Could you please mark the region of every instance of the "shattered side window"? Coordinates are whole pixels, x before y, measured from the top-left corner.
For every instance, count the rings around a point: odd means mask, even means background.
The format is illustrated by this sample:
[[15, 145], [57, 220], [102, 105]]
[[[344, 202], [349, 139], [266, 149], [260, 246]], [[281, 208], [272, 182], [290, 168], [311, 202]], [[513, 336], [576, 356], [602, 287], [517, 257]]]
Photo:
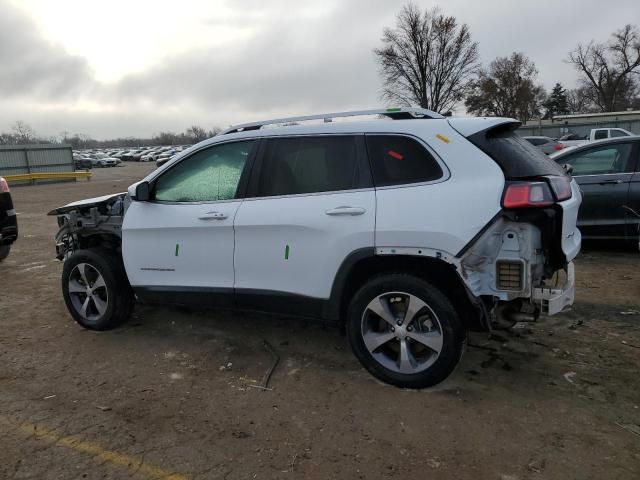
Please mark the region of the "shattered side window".
[[255, 140], [250, 140], [214, 146], [199, 152], [184, 160], [159, 177], [155, 185], [155, 200], [171, 202], [195, 202], [229, 200], [235, 197], [241, 174]]

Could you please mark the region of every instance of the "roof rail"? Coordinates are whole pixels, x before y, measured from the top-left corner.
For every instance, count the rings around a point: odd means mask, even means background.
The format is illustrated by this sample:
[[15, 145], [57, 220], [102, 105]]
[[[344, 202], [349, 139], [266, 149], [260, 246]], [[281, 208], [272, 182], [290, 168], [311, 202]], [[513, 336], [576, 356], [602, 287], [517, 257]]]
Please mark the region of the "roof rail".
[[267, 125], [282, 124], [301, 121], [316, 120], [322, 119], [327, 123], [331, 122], [333, 118], [373, 115], [380, 115], [395, 119], [414, 119], [418, 118], [441, 119], [446, 118], [442, 115], [427, 109], [411, 107], [400, 107], [396, 108], [378, 109], [356, 111], [340, 112], [303, 116], [280, 118], [243, 124], [232, 126], [220, 134], [227, 134], [245, 131], [257, 130]]

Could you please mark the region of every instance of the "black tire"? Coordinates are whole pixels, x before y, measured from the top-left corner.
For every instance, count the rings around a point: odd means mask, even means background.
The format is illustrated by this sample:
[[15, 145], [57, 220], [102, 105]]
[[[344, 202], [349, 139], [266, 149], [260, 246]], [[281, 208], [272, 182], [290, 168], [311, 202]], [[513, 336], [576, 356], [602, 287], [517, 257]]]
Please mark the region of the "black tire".
[[7, 258], [10, 252], [10, 245], [0, 245], [0, 262]]
[[[127, 278], [121, 258], [113, 252], [105, 249], [88, 249], [74, 252], [64, 263], [62, 278], [62, 288], [64, 300], [71, 315], [79, 324], [88, 329], [101, 331], [114, 328], [126, 321], [130, 317], [135, 301], [133, 292]], [[87, 276], [95, 276], [96, 271], [104, 279], [104, 287], [100, 287], [94, 294], [101, 297], [102, 313], [95, 300], [89, 300], [86, 309], [87, 315], [83, 316], [79, 307], [87, 299], [87, 295], [80, 292], [70, 293], [70, 284], [79, 285], [75, 280], [81, 268], [75, 269], [81, 264], [89, 265]], [[91, 277], [87, 281], [91, 286]], [[80, 285], [85, 285], [81, 280]]]
[[[346, 328], [348, 338], [354, 353], [360, 362], [372, 375], [386, 383], [405, 388], [425, 388], [441, 382], [451, 374], [457, 365], [462, 355], [466, 333], [459, 316], [446, 296], [434, 286], [419, 278], [404, 274], [385, 274], [372, 279], [359, 289], [352, 299], [348, 308]], [[424, 313], [420, 316], [416, 314], [410, 325], [417, 325], [422, 322], [418, 327], [392, 327], [368, 307], [372, 302], [380, 297], [385, 298], [387, 302], [400, 301], [403, 293], [412, 295], [427, 305], [418, 311]], [[387, 341], [371, 353], [365, 343], [365, 325], [369, 325], [372, 320], [382, 325], [383, 332], [370, 330], [367, 334], [394, 336], [401, 329], [409, 351], [417, 349], [422, 349], [423, 362], [415, 373], [402, 373], [393, 369], [400, 370], [400, 336]], [[434, 335], [438, 337], [439, 353], [414, 340], [416, 334]], [[413, 353], [410, 356], [415, 364], [420, 365]], [[398, 355], [397, 363], [393, 363], [393, 353]], [[398, 314], [394, 321], [402, 317]], [[387, 306], [400, 304], [387, 303]], [[424, 328], [430, 329], [418, 332]]]

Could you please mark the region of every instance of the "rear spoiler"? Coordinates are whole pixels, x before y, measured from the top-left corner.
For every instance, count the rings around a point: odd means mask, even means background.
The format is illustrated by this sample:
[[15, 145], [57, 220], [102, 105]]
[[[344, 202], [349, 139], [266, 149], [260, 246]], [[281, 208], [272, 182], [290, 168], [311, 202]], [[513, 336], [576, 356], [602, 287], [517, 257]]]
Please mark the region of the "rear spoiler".
[[514, 130], [521, 126], [521, 122], [512, 118], [495, 117], [467, 118], [461, 117], [459, 118], [450, 118], [448, 121], [451, 127], [463, 136], [466, 137], [485, 131], [493, 130], [497, 127], [503, 126], [508, 129]]

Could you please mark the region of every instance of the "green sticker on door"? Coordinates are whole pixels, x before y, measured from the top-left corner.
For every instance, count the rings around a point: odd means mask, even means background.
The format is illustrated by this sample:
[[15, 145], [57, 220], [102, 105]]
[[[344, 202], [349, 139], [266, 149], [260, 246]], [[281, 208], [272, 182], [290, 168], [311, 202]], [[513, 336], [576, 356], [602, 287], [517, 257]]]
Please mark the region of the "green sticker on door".
[[176, 244], [175, 249], [175, 256], [178, 257], [179, 255], [179, 244]]
[[285, 248], [284, 259], [287, 260], [288, 260], [290, 251], [290, 249], [289, 245], [286, 245]]

